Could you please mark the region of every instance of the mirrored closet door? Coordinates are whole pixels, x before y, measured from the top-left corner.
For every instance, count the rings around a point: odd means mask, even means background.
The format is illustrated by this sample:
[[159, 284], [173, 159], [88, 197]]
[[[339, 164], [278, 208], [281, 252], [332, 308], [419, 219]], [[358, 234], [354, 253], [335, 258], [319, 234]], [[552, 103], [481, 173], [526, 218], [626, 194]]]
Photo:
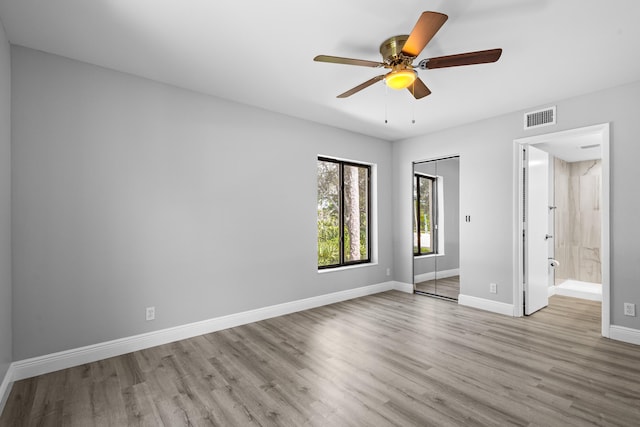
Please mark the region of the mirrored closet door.
[[413, 170], [413, 250], [414, 292], [418, 293], [457, 301], [460, 291], [459, 248], [459, 223], [460, 219], [459, 204], [459, 156], [414, 163]]

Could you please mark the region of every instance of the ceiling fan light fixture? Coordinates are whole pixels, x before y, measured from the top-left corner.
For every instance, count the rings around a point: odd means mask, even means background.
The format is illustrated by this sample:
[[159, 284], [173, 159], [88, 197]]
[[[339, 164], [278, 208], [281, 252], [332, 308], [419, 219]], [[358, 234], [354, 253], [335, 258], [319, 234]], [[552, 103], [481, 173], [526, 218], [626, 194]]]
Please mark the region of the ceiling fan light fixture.
[[417, 77], [417, 72], [412, 69], [402, 69], [398, 70], [394, 70], [385, 75], [385, 82], [388, 87], [398, 90], [407, 88], [407, 87], [411, 86]]

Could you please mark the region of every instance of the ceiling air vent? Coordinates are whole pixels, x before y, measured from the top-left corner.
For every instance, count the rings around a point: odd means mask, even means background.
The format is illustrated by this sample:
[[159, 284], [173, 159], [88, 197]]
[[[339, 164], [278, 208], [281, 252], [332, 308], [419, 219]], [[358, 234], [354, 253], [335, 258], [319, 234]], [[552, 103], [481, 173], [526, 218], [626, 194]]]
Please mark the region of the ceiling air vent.
[[554, 125], [556, 124], [556, 106], [551, 107], [526, 113], [524, 115], [524, 128], [525, 130], [539, 127], [543, 126]]

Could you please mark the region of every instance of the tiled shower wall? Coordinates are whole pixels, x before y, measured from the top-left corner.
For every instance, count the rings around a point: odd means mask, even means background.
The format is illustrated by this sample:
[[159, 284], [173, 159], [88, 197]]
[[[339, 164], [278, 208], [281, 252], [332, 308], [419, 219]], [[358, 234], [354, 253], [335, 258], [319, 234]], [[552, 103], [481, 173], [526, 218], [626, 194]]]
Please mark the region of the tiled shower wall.
[[586, 282], [601, 283], [601, 215], [600, 208], [602, 167], [600, 159], [570, 163], [554, 158], [555, 194], [555, 257], [560, 263], [555, 272], [555, 282], [558, 284], [568, 279], [572, 279]]

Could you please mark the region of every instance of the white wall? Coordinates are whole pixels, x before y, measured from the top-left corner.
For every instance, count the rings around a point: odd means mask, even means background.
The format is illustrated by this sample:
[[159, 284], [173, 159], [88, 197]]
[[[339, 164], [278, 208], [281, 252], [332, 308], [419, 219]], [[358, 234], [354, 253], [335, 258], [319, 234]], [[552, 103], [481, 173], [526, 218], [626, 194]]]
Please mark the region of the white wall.
[[11, 180], [11, 132], [10, 123], [11, 77], [10, 48], [1, 21], [0, 23], [0, 384], [4, 378], [12, 359], [12, 293], [11, 270], [11, 196], [10, 192]]
[[[637, 225], [637, 214], [640, 210], [640, 200], [638, 196], [638, 171], [640, 123], [636, 118], [640, 108], [640, 82], [557, 102], [557, 125], [524, 132], [522, 111], [424, 136], [398, 142], [393, 145], [394, 161], [393, 170], [394, 238], [395, 280], [411, 283], [411, 162], [460, 153], [460, 182], [461, 200], [460, 215], [471, 215], [471, 223], [461, 223], [461, 294], [513, 304], [514, 209], [515, 203], [513, 153], [513, 139], [609, 122], [611, 122], [611, 300], [612, 324], [640, 330], [640, 318], [622, 316], [623, 301], [640, 305], [640, 252], [638, 248], [640, 229]], [[498, 294], [489, 294], [489, 282], [498, 283]]]
[[[392, 266], [391, 237], [391, 146], [388, 142], [268, 112], [29, 49], [12, 46], [13, 71], [14, 253], [14, 355], [16, 360], [276, 304], [387, 281], [386, 268]], [[379, 264], [337, 272], [318, 274], [316, 246], [316, 161], [318, 154], [375, 163], [378, 167]], [[145, 306], [156, 306], [156, 321], [144, 321]]]

